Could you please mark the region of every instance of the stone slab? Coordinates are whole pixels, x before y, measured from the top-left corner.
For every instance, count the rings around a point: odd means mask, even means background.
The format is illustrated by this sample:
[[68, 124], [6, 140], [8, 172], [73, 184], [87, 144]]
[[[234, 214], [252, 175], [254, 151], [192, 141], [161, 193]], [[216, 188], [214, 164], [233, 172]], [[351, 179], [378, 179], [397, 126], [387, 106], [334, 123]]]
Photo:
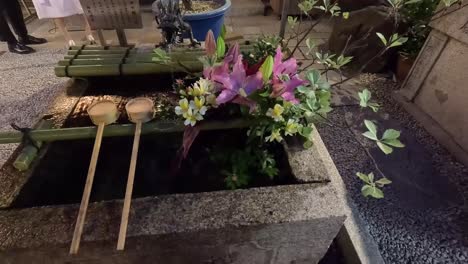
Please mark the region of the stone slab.
[[[431, 20], [430, 26], [435, 29], [446, 34], [452, 38], [456, 39], [461, 42], [468, 44], [468, 24], [466, 19], [468, 15], [468, 4], [461, 2], [463, 3], [455, 4], [444, 12], [435, 15]], [[441, 3], [441, 7], [443, 6]]]
[[[145, 255], [150, 256], [155, 259], [162, 258], [168, 263], [179, 263], [163, 256], [170, 255], [171, 251], [188, 247], [188, 251], [180, 252], [179, 258], [202, 260], [195, 263], [202, 263], [217, 255], [224, 258], [232, 257], [237, 251], [240, 259], [250, 254], [256, 258], [279, 258], [274, 263], [291, 263], [284, 260], [307, 260], [311, 263], [317, 262], [325, 253], [329, 245], [338, 232], [345, 218], [335, 191], [330, 184], [305, 184], [299, 185], [283, 186], [192, 194], [179, 194], [137, 199], [133, 200], [130, 215], [127, 250], [121, 254], [122, 263], [130, 263]], [[4, 211], [0, 211], [0, 258], [15, 261], [14, 263], [28, 263], [32, 258], [50, 261], [41, 263], [61, 263], [75, 260], [67, 254], [78, 209], [78, 204]], [[82, 240], [82, 247], [77, 259], [81, 256], [93, 263], [99, 259], [104, 263], [114, 258], [122, 204], [122, 200], [90, 204]], [[284, 253], [270, 255], [269, 250]], [[180, 244], [180, 247], [167, 246]], [[244, 263], [235, 261], [225, 263]], [[250, 263], [264, 263], [259, 261]], [[176, 257], [173, 251], [172, 258]]]
[[447, 36], [437, 31], [432, 31], [428, 37], [414, 65], [410, 71], [400, 90], [401, 95], [403, 95], [408, 101], [412, 101], [415, 97], [420, 89], [423, 85], [429, 73], [439, 57], [440, 54], [444, 48], [448, 40]]
[[435, 120], [444, 127], [444, 128], [454, 139], [454, 140], [468, 152], [468, 112], [467, 108], [468, 102], [468, 90], [466, 85], [468, 82], [468, 76], [466, 73], [466, 64], [468, 60], [468, 45], [460, 42], [454, 39], [450, 39], [447, 44], [436, 63], [428, 75], [424, 84], [415, 98], [414, 103], [431, 116]]

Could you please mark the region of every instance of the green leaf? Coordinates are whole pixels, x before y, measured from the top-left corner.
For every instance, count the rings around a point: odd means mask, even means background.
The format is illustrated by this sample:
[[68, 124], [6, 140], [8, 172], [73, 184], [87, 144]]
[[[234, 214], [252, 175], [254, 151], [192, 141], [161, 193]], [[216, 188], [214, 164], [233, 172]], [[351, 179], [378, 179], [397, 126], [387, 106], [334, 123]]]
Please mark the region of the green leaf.
[[320, 74], [318, 70], [314, 69], [307, 72], [307, 78], [311, 83], [311, 84], [315, 85], [320, 79]]
[[316, 99], [314, 98], [307, 98], [306, 101], [307, 105], [309, 108], [309, 109], [313, 111], [314, 109], [315, 111], [315, 105]]
[[297, 91], [304, 94], [307, 94], [310, 90], [309, 88], [301, 85], [302, 86], [298, 86], [297, 89]]
[[374, 176], [373, 172], [370, 172], [368, 175], [369, 181], [372, 183], [374, 180]]
[[378, 32], [376, 33], [377, 35], [385, 46], [387, 46], [387, 41], [385, 37], [380, 33]]
[[383, 198], [384, 196], [383, 192], [378, 188], [374, 186], [366, 185], [364, 185], [361, 190], [362, 194], [366, 197], [370, 196], [374, 198], [379, 199]]
[[382, 140], [387, 140], [396, 139], [400, 136], [400, 132], [396, 130], [392, 129], [387, 129], [384, 133], [382, 137]]
[[265, 60], [263, 64], [261, 65], [260, 70], [260, 71], [262, 74], [264, 82], [267, 82], [270, 78], [272, 74], [273, 70], [274, 59], [273, 58], [270, 54]]
[[297, 22], [297, 17], [288, 16], [287, 20], [290, 27], [290, 28], [294, 28], [296, 26]]
[[385, 178], [382, 178], [376, 181], [375, 183], [381, 186], [387, 185], [392, 183], [392, 181], [387, 178], [383, 177]]
[[376, 126], [372, 121], [368, 120], [364, 120], [364, 123], [365, 125], [369, 131], [370, 132], [377, 138], [377, 128]]
[[387, 140], [383, 140], [381, 141], [388, 145], [399, 148], [402, 148], [406, 146], [399, 140], [397, 139], [385, 139]]
[[368, 175], [358, 172], [356, 174], [360, 179], [366, 183], [370, 184], [369, 178]]
[[342, 15], [344, 19], [348, 19], [349, 17], [349, 12], [343, 12]]
[[410, 0], [404, 3], [405, 5], [417, 3], [421, 2], [423, 0]]
[[368, 105], [368, 103], [371, 98], [371, 94], [369, 90], [368, 89], [364, 89], [362, 92], [358, 92], [358, 95], [360, 99], [360, 106], [363, 107], [367, 107]]
[[382, 142], [378, 141], [377, 144], [377, 145], [384, 153], [388, 155], [389, 154], [393, 152], [393, 148], [391, 148], [391, 147], [387, 145]]
[[380, 105], [376, 103], [368, 103], [368, 107], [369, 107], [371, 108], [373, 112], [378, 112]]
[[369, 131], [367, 131], [362, 134], [362, 135], [372, 140], [376, 141], [378, 140], [377, 136], [373, 134]]
[[217, 41], [216, 53], [218, 58], [222, 58], [225, 54], [226, 49], [225, 44], [225, 43], [224, 39], [220, 36], [218, 36]]
[[225, 24], [223, 24], [221, 30], [220, 34], [221, 38], [225, 39], [226, 33], [227, 32]]
[[304, 148], [307, 149], [311, 148], [313, 146], [313, 142], [309, 140], [308, 140], [304, 142], [303, 145]]
[[308, 139], [310, 139], [313, 131], [313, 128], [308, 126], [304, 126], [300, 132], [300, 134], [304, 137]]
[[371, 196], [371, 194], [373, 190], [372, 191], [372, 186], [366, 184], [366, 185], [363, 186], [361, 190], [362, 194], [366, 197], [368, 197], [370, 194]]
[[309, 38], [307, 38], [305, 43], [306, 43], [307, 48], [308, 46], [308, 53], [307, 51], [306, 55], [309, 55], [312, 49], [315, 48], [316, 44]]

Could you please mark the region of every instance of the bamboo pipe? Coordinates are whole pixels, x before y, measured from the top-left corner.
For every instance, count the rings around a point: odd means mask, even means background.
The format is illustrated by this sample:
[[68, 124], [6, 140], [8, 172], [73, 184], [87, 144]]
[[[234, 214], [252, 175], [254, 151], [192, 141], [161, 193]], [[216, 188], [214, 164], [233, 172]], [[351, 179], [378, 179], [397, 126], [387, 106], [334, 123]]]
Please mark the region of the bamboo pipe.
[[[38, 147], [40, 149], [43, 143], [42, 141], [35, 141], [35, 145], [31, 144], [29, 144], [25, 145], [13, 163], [13, 167], [17, 169], [19, 171], [26, 171], [30, 166], [36, 157], [39, 151]], [[49, 129], [53, 126], [53, 122], [50, 120], [46, 120], [42, 119], [38, 124], [36, 128], [39, 129]]]
[[[32, 130], [29, 134], [32, 139], [36, 141], [48, 142], [95, 138], [97, 127], [77, 127], [75, 128], [47, 129], [42, 129]], [[153, 121], [142, 125], [142, 134], [150, 134], [171, 133], [184, 132], [185, 126], [182, 121]], [[219, 130], [239, 128], [243, 128], [248, 127], [251, 123], [251, 121], [244, 119], [235, 119], [227, 121], [207, 121], [203, 122], [198, 125], [201, 130]], [[135, 128], [135, 124], [116, 124], [107, 126], [103, 134], [103, 137], [113, 137], [133, 135]], [[22, 141], [23, 133], [16, 131], [12, 131], [10, 132], [0, 132], [0, 144], [19, 143]]]
[[102, 54], [125, 54], [136, 53], [137, 51], [138, 50], [132, 49], [130, 50], [88, 50], [68, 50], [67, 55], [72, 55], [81, 54], [85, 55]]
[[81, 46], [72, 46], [68, 49], [71, 50], [124, 50], [128, 49], [128, 47], [114, 46], [106, 46], [88, 45], [85, 45]]
[[[58, 63], [59, 66], [82, 65], [96, 65], [117, 64], [123, 64], [146, 63], [157, 63], [153, 59], [153, 57], [130, 57], [126, 58], [120, 57], [115, 57], [113, 58], [101, 58], [83, 59], [79, 58], [70, 60], [60, 60]], [[192, 57], [184, 56], [186, 57], [176, 58], [172, 57], [172, 61], [193, 62], [198, 62], [197, 57]]]
[[[122, 49], [88, 49], [68, 50], [67, 55], [89, 55], [110, 54], [152, 54], [152, 52], [150, 52], [138, 53], [138, 49], [129, 49], [126, 48]], [[204, 49], [175, 49], [170, 52], [173, 53], [204, 53]], [[240, 50], [252, 50], [254, 46], [250, 45], [239, 45]]]
[[186, 62], [161, 64], [153, 63], [143, 63], [121, 64], [97, 65], [57, 66], [54, 69], [55, 73], [57, 77], [85, 77], [108, 76], [146, 75], [151, 74], [165, 74], [190, 71], [188, 72], [201, 72], [203, 69], [203, 65], [201, 62], [189, 61]]

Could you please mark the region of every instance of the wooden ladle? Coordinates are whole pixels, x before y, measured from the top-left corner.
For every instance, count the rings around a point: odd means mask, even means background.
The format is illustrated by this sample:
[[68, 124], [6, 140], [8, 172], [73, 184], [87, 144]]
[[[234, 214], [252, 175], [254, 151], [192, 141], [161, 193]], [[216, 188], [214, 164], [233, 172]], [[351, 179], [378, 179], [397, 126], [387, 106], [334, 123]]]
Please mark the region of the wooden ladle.
[[89, 167], [85, 186], [75, 227], [72, 241], [70, 249], [70, 254], [77, 254], [78, 251], [82, 233], [92, 187], [100, 148], [101, 145], [103, 132], [106, 125], [113, 123], [117, 120], [119, 114], [116, 106], [114, 102], [109, 100], [103, 100], [93, 104], [88, 107], [88, 114], [94, 124], [98, 126], [91, 159]]
[[142, 124], [149, 121], [153, 119], [154, 113], [154, 104], [152, 100], [142, 97], [131, 99], [126, 105], [126, 110], [130, 120], [136, 124], [135, 134], [133, 144], [131, 159], [127, 183], [123, 209], [119, 234], [117, 248], [117, 250], [123, 250], [125, 245], [126, 235], [131, 201], [137, 160], [140, 137], [141, 130]]

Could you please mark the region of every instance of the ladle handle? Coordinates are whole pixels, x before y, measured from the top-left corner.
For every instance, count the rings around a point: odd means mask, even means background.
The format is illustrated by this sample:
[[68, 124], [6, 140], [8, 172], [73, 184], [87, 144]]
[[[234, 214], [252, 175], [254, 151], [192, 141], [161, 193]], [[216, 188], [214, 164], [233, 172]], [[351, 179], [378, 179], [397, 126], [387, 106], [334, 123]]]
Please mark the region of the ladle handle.
[[94, 145], [91, 159], [89, 167], [85, 186], [81, 202], [76, 224], [70, 249], [70, 254], [77, 254], [79, 247], [85, 219], [92, 187], [100, 148], [102, 140], [102, 137], [105, 125], [104, 123], [100, 123], [98, 126], [97, 132]]
[[136, 167], [140, 138], [142, 123], [140, 121], [136, 123], [136, 127], [131, 158], [130, 166], [127, 183], [125, 196], [120, 228], [117, 247], [117, 250], [123, 250], [125, 245], [126, 235], [130, 208], [132, 195]]

